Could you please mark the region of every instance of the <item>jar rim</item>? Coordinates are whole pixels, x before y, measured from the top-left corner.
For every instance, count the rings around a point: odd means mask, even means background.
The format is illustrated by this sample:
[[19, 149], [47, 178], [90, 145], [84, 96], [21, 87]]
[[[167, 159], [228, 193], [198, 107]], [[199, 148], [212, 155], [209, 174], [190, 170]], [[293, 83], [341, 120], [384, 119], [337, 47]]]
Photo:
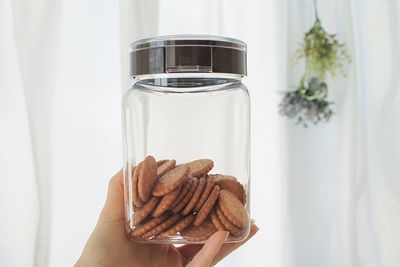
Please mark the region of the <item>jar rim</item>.
[[129, 49], [129, 73], [131, 78], [140, 75], [166, 73], [225, 73], [238, 74], [243, 76], [247, 76], [247, 47], [244, 42], [233, 38], [205, 35], [171, 35], [142, 39], [132, 43]]
[[129, 52], [134, 52], [142, 49], [146, 49], [160, 47], [183, 46], [205, 46], [222, 47], [241, 50], [246, 52], [247, 48], [246, 43], [238, 39], [229, 37], [217, 36], [212, 35], [190, 34], [183, 34], [179, 35], [172, 35], [158, 36], [140, 39], [136, 41], [132, 42], [129, 48]]

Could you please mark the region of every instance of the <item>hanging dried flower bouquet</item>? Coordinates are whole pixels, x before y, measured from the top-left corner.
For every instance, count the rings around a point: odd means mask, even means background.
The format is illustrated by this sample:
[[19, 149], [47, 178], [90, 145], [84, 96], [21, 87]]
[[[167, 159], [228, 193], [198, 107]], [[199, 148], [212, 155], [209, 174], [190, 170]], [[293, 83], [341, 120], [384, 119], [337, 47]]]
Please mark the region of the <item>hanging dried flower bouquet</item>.
[[315, 21], [311, 29], [305, 33], [301, 45], [291, 60], [292, 66], [300, 62], [298, 61], [305, 60], [305, 66], [304, 72], [295, 90], [291, 91], [285, 92], [279, 107], [280, 114], [296, 120], [298, 124], [301, 124], [307, 127], [308, 123], [316, 124], [322, 120], [329, 121], [333, 113], [331, 107], [333, 103], [327, 100], [328, 92], [328, 86], [326, 79], [328, 75], [335, 77], [339, 71], [341, 75], [345, 76], [344, 69], [345, 65], [350, 63], [351, 59], [344, 43], [340, 43], [337, 39], [336, 34], [330, 34], [324, 30], [316, 10], [315, 15]]

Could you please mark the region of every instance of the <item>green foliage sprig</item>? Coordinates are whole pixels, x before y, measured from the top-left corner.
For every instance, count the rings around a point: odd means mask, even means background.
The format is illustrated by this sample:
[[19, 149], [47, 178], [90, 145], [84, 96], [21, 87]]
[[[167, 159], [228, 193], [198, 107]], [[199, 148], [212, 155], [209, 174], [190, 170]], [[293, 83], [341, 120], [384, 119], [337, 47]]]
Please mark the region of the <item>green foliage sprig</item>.
[[306, 128], [309, 122], [316, 124], [322, 120], [329, 121], [333, 113], [331, 106], [333, 102], [327, 102], [328, 90], [326, 79], [328, 75], [335, 77], [339, 71], [342, 76], [345, 76], [345, 65], [351, 63], [351, 58], [344, 43], [340, 43], [337, 39], [337, 35], [328, 33], [323, 27], [320, 20], [315, 6], [316, 13], [315, 17], [315, 21], [311, 29], [304, 34], [301, 45], [295, 53], [291, 60], [292, 65], [297, 64], [300, 60], [305, 60], [305, 69], [299, 84], [294, 91], [286, 92], [279, 106], [279, 111], [281, 115], [296, 119], [298, 124], [303, 124]]
[[324, 79], [326, 74], [330, 74], [335, 77], [338, 71], [345, 76], [344, 70], [345, 64], [351, 62], [350, 56], [347, 51], [345, 44], [338, 41], [336, 34], [330, 34], [325, 31], [321, 24], [321, 21], [317, 18], [314, 24], [310, 30], [304, 34], [302, 45], [296, 52], [292, 59], [293, 64], [303, 59], [306, 60], [306, 67], [305, 72], [306, 76], [314, 75]]

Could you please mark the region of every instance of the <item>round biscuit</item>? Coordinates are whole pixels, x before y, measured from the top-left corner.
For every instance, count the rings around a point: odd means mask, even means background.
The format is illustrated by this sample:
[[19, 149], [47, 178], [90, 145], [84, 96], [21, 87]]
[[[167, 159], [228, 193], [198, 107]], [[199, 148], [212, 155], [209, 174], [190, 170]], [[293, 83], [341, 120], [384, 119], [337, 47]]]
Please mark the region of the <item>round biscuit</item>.
[[189, 214], [194, 208], [198, 201], [204, 189], [205, 185], [205, 179], [206, 178], [202, 177], [198, 179], [198, 184], [195, 190], [193, 195], [190, 200], [182, 211], [182, 214], [185, 216]]
[[237, 180], [237, 178], [233, 176], [229, 175], [217, 174], [209, 174], [208, 177], [213, 179], [216, 182], [220, 182], [218, 181], [228, 179], [231, 180]]
[[229, 221], [239, 228], [244, 228], [248, 223], [248, 215], [246, 210], [243, 204], [235, 195], [230, 192], [226, 190], [221, 190], [218, 200], [218, 205], [223, 213]]
[[140, 199], [145, 202], [148, 201], [151, 196], [151, 192], [153, 187], [157, 180], [157, 165], [156, 161], [153, 157], [149, 155], [141, 162], [141, 166], [139, 170], [138, 183], [138, 191]]
[[159, 167], [163, 164], [169, 160], [164, 159], [166, 160], [158, 160], [157, 163], [157, 167]]
[[178, 196], [181, 189], [180, 186], [173, 191], [163, 196], [157, 206], [152, 212], [152, 217], [157, 217], [161, 215], [171, 207], [171, 205]]
[[191, 188], [192, 180], [193, 179], [186, 179], [184, 183], [181, 186], [181, 188], [178, 196], [171, 205], [169, 209], [172, 210], [172, 208], [173, 208], [181, 202], [181, 201], [186, 195], [190, 189]]
[[192, 183], [190, 189], [185, 196], [176, 206], [172, 208], [173, 213], [177, 213], [179, 212], [185, 207], [192, 197], [198, 185], [198, 181], [197, 178], [192, 178]]
[[198, 159], [185, 164], [188, 166], [189, 166], [190, 171], [190, 175], [195, 176], [193, 177], [198, 177], [202, 176], [206, 174], [213, 168], [214, 164], [214, 163], [212, 160], [208, 159]]
[[137, 208], [134, 213], [134, 224], [137, 225], [141, 223], [152, 211], [155, 208], [159, 201], [159, 197], [153, 197], [141, 208]]
[[194, 223], [195, 226], [199, 226], [207, 217], [213, 208], [215, 203], [217, 200], [219, 195], [220, 189], [218, 185], [215, 185], [212, 190], [205, 203], [204, 204], [197, 213], [195, 218]]
[[217, 207], [216, 209], [216, 213], [218, 217], [218, 218], [222, 224], [233, 236], [238, 237], [242, 236], [245, 230], [246, 229], [241, 229], [237, 227], [232, 223], [228, 220], [221, 210]]
[[138, 182], [139, 170], [141, 166], [141, 164], [138, 164], [132, 171], [132, 197], [133, 205], [136, 207], [143, 207], [144, 203], [143, 202], [140, 198], [138, 192]]
[[162, 196], [167, 194], [171, 192], [181, 185], [189, 175], [189, 167], [185, 165], [182, 165], [177, 167], [166, 173], [166, 174], [159, 178], [152, 191], [153, 195], [156, 196]]
[[215, 183], [213, 179], [206, 178], [206, 184], [202, 194], [201, 195], [199, 200], [196, 205], [194, 209], [196, 211], [200, 210], [200, 209], [206, 201], [209, 195], [213, 188]]
[[244, 187], [234, 176], [230, 176], [226, 175], [217, 174], [215, 175], [210, 175], [209, 178], [211, 178], [220, 186], [221, 190], [227, 190], [234, 194], [244, 205], [246, 202], [246, 193]]
[[170, 216], [166, 213], [156, 218], [153, 218], [148, 221], [145, 223], [136, 227], [130, 232], [130, 236], [134, 238], [137, 238], [141, 236], [152, 229], [160, 224], [164, 221]]
[[157, 167], [157, 177], [159, 178], [163, 176], [165, 174], [171, 170], [175, 168], [176, 164], [176, 161], [174, 160], [169, 160], [165, 162], [162, 165]]
[[189, 216], [183, 218], [174, 225], [164, 232], [161, 233], [154, 238], [156, 239], [164, 239], [174, 235], [179, 232], [183, 230], [193, 222], [193, 215], [189, 215]]
[[210, 212], [210, 217], [211, 221], [218, 230], [226, 231], [227, 230], [222, 223], [218, 217], [215, 210], [215, 207], [211, 213]]
[[166, 229], [167, 229], [176, 223], [180, 218], [180, 216], [175, 214], [176, 215], [173, 215], [162, 223], [160, 224], [156, 227], [147, 232], [140, 237], [143, 239], [148, 239], [161, 233]]
[[190, 225], [186, 228], [180, 232], [181, 236], [187, 240], [192, 241], [203, 241], [208, 239], [211, 235], [217, 231], [217, 230], [213, 224], [213, 223], [208, 220], [199, 225], [199, 226]]

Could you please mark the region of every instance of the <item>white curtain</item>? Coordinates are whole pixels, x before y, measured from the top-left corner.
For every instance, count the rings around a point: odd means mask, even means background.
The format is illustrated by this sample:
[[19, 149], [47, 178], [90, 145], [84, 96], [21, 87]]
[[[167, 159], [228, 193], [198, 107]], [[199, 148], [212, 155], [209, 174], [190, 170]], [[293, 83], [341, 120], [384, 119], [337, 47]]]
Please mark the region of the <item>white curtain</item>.
[[337, 32], [339, 39], [347, 44], [353, 59], [346, 78], [331, 81], [330, 99], [335, 102], [335, 114], [331, 122], [305, 129], [278, 116], [277, 108], [280, 98], [279, 92], [293, 85], [297, 78], [287, 63], [298, 44], [302, 34], [313, 22], [312, 0], [263, 1], [225, 0], [140, 0], [100, 1], [0, 0], [0, 215], [0, 266], [72, 266], [95, 224], [104, 201], [108, 178], [122, 166], [120, 100], [129, 83], [127, 75], [127, 50], [129, 43], [135, 39], [157, 35], [188, 33], [223, 35], [241, 39], [248, 43], [248, 76], [245, 80], [252, 98], [252, 175], [251, 212], [261, 230], [248, 244], [223, 261], [218, 266], [351, 267], [392, 267], [400, 264], [400, 132], [400, 86], [399, 82], [400, 4], [395, 0], [352, 0], [318, 1], [320, 16], [328, 31]]
[[[347, 44], [353, 59], [353, 63], [347, 73], [347, 78], [331, 81], [331, 98], [335, 103], [335, 115], [330, 123], [305, 130], [290, 123], [286, 128], [285, 155], [285, 170], [287, 202], [287, 241], [286, 245], [290, 252], [287, 262], [290, 266], [353, 266], [361, 267], [378, 266], [400, 266], [400, 167], [398, 163], [400, 150], [400, 142], [397, 137], [400, 132], [400, 80], [397, 72], [399, 68], [400, 6], [398, 1], [378, 1], [374, 0], [358, 1], [337, 0], [335, 1], [318, 1], [320, 16], [328, 31], [337, 32], [339, 39]], [[302, 33], [299, 28], [305, 29], [313, 23], [313, 8], [304, 9], [304, 6], [312, 6], [312, 0], [288, 0], [286, 8], [286, 22], [288, 31], [286, 35], [286, 55], [292, 55], [297, 46]], [[287, 87], [294, 84], [299, 77], [294, 76], [287, 65]]]

